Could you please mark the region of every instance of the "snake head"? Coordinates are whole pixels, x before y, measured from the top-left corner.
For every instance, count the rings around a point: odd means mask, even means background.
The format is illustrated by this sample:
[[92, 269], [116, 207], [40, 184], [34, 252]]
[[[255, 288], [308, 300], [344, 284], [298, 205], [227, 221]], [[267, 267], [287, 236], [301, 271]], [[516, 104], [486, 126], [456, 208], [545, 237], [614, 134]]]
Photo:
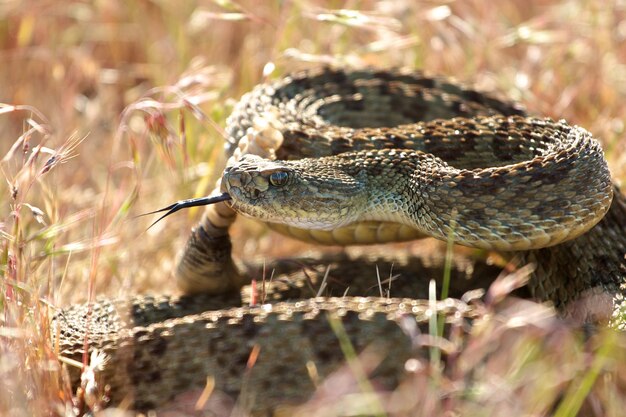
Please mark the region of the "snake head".
[[228, 204], [236, 211], [242, 214], [265, 222], [276, 223], [310, 229], [329, 230], [354, 222], [368, 200], [360, 181], [340, 169], [323, 163], [323, 159], [306, 159], [295, 161], [271, 161], [248, 153], [233, 165], [225, 169], [221, 183], [222, 191], [232, 196]]

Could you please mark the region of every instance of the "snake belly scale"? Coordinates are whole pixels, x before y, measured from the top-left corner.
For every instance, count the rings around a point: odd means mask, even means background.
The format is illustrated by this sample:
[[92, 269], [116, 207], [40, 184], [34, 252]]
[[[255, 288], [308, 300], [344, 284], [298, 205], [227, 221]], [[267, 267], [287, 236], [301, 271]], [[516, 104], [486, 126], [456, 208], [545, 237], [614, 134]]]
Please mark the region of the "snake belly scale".
[[[313, 388], [305, 373], [306, 364], [313, 360], [325, 376], [343, 360], [332, 333], [324, 324], [333, 315], [341, 318], [357, 348], [386, 339], [393, 341], [394, 353], [377, 372], [388, 387], [393, 387], [403, 375], [402, 362], [414, 354], [400, 323], [408, 317], [419, 325], [435, 310], [443, 313], [449, 323], [468, 323], [481, 317], [473, 307], [452, 300], [435, 305], [408, 299], [337, 298], [288, 301], [265, 307], [240, 307], [239, 290], [251, 280], [232, 260], [228, 230], [238, 212], [267, 223], [274, 229], [297, 238], [327, 244], [375, 243], [429, 236], [474, 247], [514, 252], [522, 263], [537, 265], [528, 285], [536, 299], [551, 301], [565, 314], [587, 321], [611, 320], [614, 327], [624, 327], [626, 280], [626, 200], [613, 183], [599, 143], [582, 128], [546, 118], [527, 116], [521, 107], [446, 79], [403, 70], [346, 70], [329, 68], [294, 74], [273, 83], [260, 85], [241, 99], [227, 122], [230, 159], [219, 186], [232, 200], [209, 206], [193, 231], [179, 261], [176, 276], [180, 287], [187, 295], [180, 299], [139, 297], [113, 303], [101, 301], [90, 307], [76, 306], [60, 312], [54, 320], [60, 325], [61, 353], [71, 356], [81, 355], [86, 331], [90, 348], [98, 348], [112, 356], [103, 373], [110, 382], [114, 402], [131, 392], [135, 408], [147, 409], [213, 376], [219, 389], [235, 396], [241, 392], [245, 358], [254, 344], [261, 344], [261, 362], [252, 379], [253, 399], [247, 410], [269, 414], [279, 403], [304, 401]], [[599, 309], [579, 309], [589, 297], [600, 297]]]

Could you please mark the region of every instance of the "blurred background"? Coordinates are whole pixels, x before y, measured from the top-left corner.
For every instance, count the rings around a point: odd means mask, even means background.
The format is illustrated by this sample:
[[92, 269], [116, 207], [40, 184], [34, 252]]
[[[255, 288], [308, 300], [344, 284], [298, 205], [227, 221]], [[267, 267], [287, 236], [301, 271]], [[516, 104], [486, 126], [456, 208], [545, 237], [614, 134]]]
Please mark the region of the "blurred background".
[[[319, 0], [263, 1], [171, 1], [161, 0], [51, 1], [7, 1], [0, 2], [0, 166], [4, 180], [0, 182], [0, 223], [3, 282], [0, 302], [5, 312], [0, 372], [13, 396], [0, 397], [0, 408], [11, 415], [33, 415], [52, 394], [44, 377], [50, 357], [44, 346], [48, 331], [43, 310], [33, 317], [25, 311], [44, 302], [59, 306], [97, 296], [115, 296], [145, 292], [175, 292], [170, 272], [189, 231], [199, 216], [198, 209], [180, 213], [146, 230], [153, 217], [134, 217], [181, 199], [206, 195], [223, 169], [224, 122], [236, 100], [253, 86], [295, 70], [325, 65], [395, 67], [404, 66], [450, 77], [523, 103], [531, 113], [564, 119], [589, 129], [602, 143], [617, 183], [626, 178], [626, 2], [622, 0], [416, 1], [325, 1]], [[239, 220], [233, 237], [236, 254], [243, 259], [267, 259], [310, 248], [267, 232], [262, 226]], [[16, 372], [16, 366], [30, 362], [44, 363], [37, 372]]]

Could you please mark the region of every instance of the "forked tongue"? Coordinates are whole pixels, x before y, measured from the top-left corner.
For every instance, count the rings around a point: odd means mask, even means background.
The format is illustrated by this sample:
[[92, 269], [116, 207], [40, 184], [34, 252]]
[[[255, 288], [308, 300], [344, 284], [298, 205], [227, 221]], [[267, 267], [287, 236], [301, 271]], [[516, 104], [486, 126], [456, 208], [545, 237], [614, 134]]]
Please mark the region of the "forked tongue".
[[136, 216], [140, 217], [161, 212], [168, 211], [151, 224], [148, 228], [149, 229], [161, 220], [170, 215], [182, 209], [193, 207], [209, 205], [224, 201], [230, 200], [232, 198], [227, 192], [216, 196], [210, 196], [198, 198], [182, 200], [176, 202], [166, 207]]

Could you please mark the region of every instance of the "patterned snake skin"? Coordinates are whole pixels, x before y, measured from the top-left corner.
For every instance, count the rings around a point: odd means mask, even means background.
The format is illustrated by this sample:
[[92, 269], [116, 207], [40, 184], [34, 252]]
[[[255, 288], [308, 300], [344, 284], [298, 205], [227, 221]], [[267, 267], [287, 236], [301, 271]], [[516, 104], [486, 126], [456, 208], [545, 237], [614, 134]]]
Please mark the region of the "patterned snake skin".
[[[89, 348], [104, 351], [110, 358], [101, 372], [115, 404], [128, 396], [134, 409], [150, 409], [192, 387], [204, 387], [210, 376], [218, 390], [247, 400], [244, 409], [260, 415], [272, 412], [279, 404], [304, 402], [315, 388], [307, 373], [312, 363], [323, 377], [345, 360], [330, 318], [339, 318], [357, 351], [374, 344], [384, 359], [371, 376], [384, 388], [394, 388], [403, 377], [405, 360], [419, 354], [407, 332], [407, 321], [424, 326], [435, 311], [441, 313], [450, 328], [462, 328], [481, 317], [480, 308], [454, 299], [432, 304], [414, 299], [424, 295], [413, 288], [406, 298], [315, 298], [292, 301], [307, 295], [289, 293], [289, 287], [268, 289], [267, 296], [276, 304], [241, 307], [240, 291], [251, 279], [232, 259], [228, 229], [238, 212], [269, 223], [272, 228], [297, 238], [327, 244], [377, 243], [431, 236], [469, 246], [505, 251], [520, 263], [536, 265], [528, 286], [533, 298], [552, 301], [564, 314], [584, 322], [609, 322], [617, 328], [624, 328], [626, 280], [626, 200], [611, 180], [599, 143], [584, 129], [560, 121], [526, 116], [520, 107], [441, 78], [428, 77], [416, 72], [363, 70], [349, 71], [328, 69], [295, 74], [275, 83], [260, 85], [242, 99], [227, 122], [231, 157], [219, 188], [232, 199], [208, 207], [200, 223], [192, 232], [176, 271], [179, 286], [187, 295], [181, 298], [138, 298], [71, 307], [57, 314], [62, 354], [80, 359], [87, 331]], [[405, 296], [400, 285], [392, 287], [392, 296]], [[251, 351], [261, 352], [250, 366]], [[457, 264], [454, 274], [467, 276]], [[365, 290], [349, 294], [372, 295]]]

